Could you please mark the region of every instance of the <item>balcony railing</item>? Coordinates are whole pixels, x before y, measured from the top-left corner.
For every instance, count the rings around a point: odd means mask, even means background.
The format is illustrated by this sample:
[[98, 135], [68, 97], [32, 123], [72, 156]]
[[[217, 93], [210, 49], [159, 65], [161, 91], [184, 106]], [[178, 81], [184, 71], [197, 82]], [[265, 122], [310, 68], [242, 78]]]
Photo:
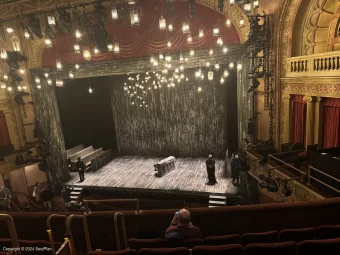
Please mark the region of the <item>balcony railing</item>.
[[303, 56], [288, 58], [286, 61], [287, 68], [286, 69], [286, 77], [323, 77], [327, 76], [329, 77], [336, 76], [340, 76], [340, 51], [329, 52], [325, 53]]

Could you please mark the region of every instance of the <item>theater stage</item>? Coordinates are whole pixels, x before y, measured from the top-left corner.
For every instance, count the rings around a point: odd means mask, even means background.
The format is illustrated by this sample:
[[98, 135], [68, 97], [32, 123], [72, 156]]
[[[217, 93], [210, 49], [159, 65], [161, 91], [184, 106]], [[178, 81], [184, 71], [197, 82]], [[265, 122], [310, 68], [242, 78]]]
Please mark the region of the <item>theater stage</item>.
[[85, 173], [85, 182], [79, 183], [78, 173], [71, 173], [71, 180], [63, 185], [73, 185], [84, 188], [84, 190], [103, 190], [103, 189], [115, 191], [130, 191], [160, 193], [170, 193], [198, 195], [221, 194], [228, 196], [233, 196], [238, 193], [238, 188], [233, 186], [230, 178], [225, 178], [224, 160], [216, 160], [216, 178], [218, 183], [213, 186], [206, 185], [207, 181], [207, 174], [205, 162], [205, 158], [176, 158], [176, 168], [165, 175], [161, 177], [156, 177], [153, 165], [163, 158], [157, 158], [130, 156], [126, 156], [116, 158], [104, 167], [94, 172]]

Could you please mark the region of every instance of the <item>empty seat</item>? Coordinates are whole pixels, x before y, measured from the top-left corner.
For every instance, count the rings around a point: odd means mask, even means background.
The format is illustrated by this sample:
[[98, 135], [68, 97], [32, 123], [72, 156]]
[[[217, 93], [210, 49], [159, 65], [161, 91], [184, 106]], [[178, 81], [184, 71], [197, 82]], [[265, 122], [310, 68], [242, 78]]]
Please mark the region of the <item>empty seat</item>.
[[214, 246], [232, 244], [242, 244], [242, 240], [240, 235], [236, 234], [232, 234], [234, 235], [213, 236], [212, 236], [204, 238], [204, 242], [203, 240], [204, 245], [209, 246]]
[[238, 244], [228, 244], [230, 245], [212, 246], [202, 246], [194, 247], [192, 250], [192, 255], [242, 255], [244, 254], [244, 250], [242, 246]]
[[340, 254], [340, 238], [334, 238], [336, 239], [315, 240], [308, 240], [298, 243], [298, 254], [301, 255], [319, 255], [323, 254], [328, 255], [336, 255]]
[[256, 243], [250, 244], [245, 247], [245, 254], [248, 255], [259, 255], [257, 254], [266, 255], [274, 255], [272, 254], [279, 255], [297, 255], [297, 244], [294, 242], [282, 242], [280, 243], [260, 243], [262, 244]]
[[319, 240], [321, 239], [325, 239], [340, 238], [340, 225], [324, 225], [316, 228], [315, 239]]
[[113, 251], [93, 251], [88, 253], [88, 255], [138, 255], [138, 252], [137, 251], [132, 249], [127, 249], [129, 250]]
[[178, 247], [180, 248], [144, 248], [139, 251], [139, 255], [190, 255], [190, 251], [188, 248], [182, 247]]
[[181, 239], [174, 239], [166, 241], [165, 246], [168, 248], [185, 247], [191, 249], [196, 246], [202, 245], [203, 244], [203, 240], [199, 238], [192, 238], [194, 239], [189, 239], [185, 240]]
[[164, 240], [159, 238], [153, 239], [138, 239], [132, 238], [128, 240], [128, 246], [130, 249], [134, 249], [138, 251], [143, 248], [164, 248], [165, 246], [165, 242]]
[[292, 241], [297, 243], [306, 240], [314, 240], [315, 234], [315, 228], [311, 227], [311, 228], [291, 229], [287, 229], [280, 231], [279, 236], [279, 241], [282, 242]]
[[252, 243], [277, 243], [278, 241], [278, 232], [276, 231], [268, 231], [270, 232], [254, 233], [246, 233], [242, 235], [242, 240], [243, 246], [245, 246]]

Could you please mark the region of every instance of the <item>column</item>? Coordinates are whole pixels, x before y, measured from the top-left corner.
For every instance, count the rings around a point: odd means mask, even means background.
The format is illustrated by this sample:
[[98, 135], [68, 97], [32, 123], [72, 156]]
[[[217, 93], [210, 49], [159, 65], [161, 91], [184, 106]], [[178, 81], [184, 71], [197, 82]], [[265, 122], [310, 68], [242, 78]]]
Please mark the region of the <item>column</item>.
[[292, 141], [292, 109], [293, 105], [292, 102], [293, 96], [288, 94], [285, 94], [284, 96], [283, 94], [284, 112], [284, 119], [283, 117], [284, 123], [284, 132], [283, 143], [288, 143]]
[[305, 148], [307, 149], [308, 144], [309, 145], [313, 145], [314, 143], [314, 136], [315, 116], [315, 97], [306, 96], [305, 95], [304, 100], [307, 104], [306, 107], [306, 131]]
[[314, 135], [314, 144], [318, 144], [319, 146], [317, 147], [321, 148], [322, 146], [323, 125], [323, 110], [324, 98], [322, 97], [317, 97], [315, 103], [315, 116]]

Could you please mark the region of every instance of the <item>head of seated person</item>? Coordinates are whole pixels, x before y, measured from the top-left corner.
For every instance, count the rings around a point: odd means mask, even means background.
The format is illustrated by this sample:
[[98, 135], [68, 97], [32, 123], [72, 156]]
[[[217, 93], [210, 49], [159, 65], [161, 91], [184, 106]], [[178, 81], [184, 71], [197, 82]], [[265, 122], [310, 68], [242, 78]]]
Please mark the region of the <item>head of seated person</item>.
[[177, 225], [183, 227], [188, 227], [191, 221], [191, 215], [190, 211], [189, 211], [185, 209], [182, 209], [178, 212], [177, 217]]

